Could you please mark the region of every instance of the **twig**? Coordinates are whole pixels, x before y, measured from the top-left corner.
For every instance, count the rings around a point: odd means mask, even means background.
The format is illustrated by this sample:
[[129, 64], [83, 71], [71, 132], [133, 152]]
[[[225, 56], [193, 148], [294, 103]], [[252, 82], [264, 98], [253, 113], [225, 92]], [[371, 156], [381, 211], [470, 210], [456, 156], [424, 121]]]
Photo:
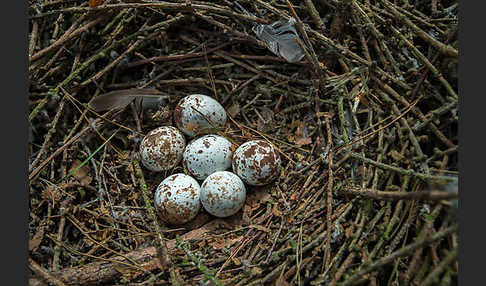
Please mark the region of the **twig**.
[[142, 170], [138, 161], [132, 156], [132, 162], [134, 170], [136, 174], [140, 181], [139, 185], [142, 191], [142, 195], [145, 203], [145, 208], [147, 209], [150, 218], [152, 222], [152, 226], [157, 234], [157, 244], [161, 251], [159, 259], [161, 266], [165, 269], [169, 268], [169, 272], [175, 286], [176, 285], [181, 285], [182, 281], [172, 262], [168, 253], [166, 242], [163, 234], [158, 223], [157, 217], [153, 206], [149, 197], [148, 192], [147, 186], [144, 178]]
[[366, 274], [376, 270], [392, 262], [400, 257], [411, 255], [414, 250], [422, 247], [445, 237], [457, 231], [458, 227], [457, 225], [453, 225], [440, 232], [438, 232], [431, 236], [419, 241], [410, 244], [398, 250], [387, 256], [382, 258], [371, 264], [362, 268], [364, 269], [354, 272], [349, 278], [339, 285], [342, 286], [346, 286], [353, 285]]
[[69, 30], [62, 36], [56, 41], [49, 46], [41, 50], [30, 57], [29, 58], [29, 62], [33, 62], [44, 56], [55, 48], [60, 46], [84, 32], [104, 20], [107, 15], [100, 15], [97, 18], [89, 22], [83, 26], [76, 29], [77, 30], [69, 31]]
[[458, 197], [458, 192], [438, 191], [433, 190], [431, 191], [405, 192], [376, 191], [371, 189], [351, 188], [345, 188], [338, 191], [343, 195], [348, 195], [381, 200], [388, 200], [392, 201], [399, 200], [425, 200], [436, 201], [454, 199]]
[[438, 176], [420, 173], [412, 170], [409, 170], [382, 163], [377, 162], [373, 160], [366, 158], [363, 156], [359, 154], [353, 152], [352, 154], [351, 152], [351, 157], [358, 159], [366, 163], [371, 164], [382, 169], [387, 170], [393, 171], [399, 173], [403, 175], [407, 175], [417, 177], [423, 180], [439, 180], [452, 181], [455, 179], [454, 178], [446, 176]]
[[446, 256], [435, 269], [432, 270], [427, 276], [419, 285], [426, 286], [432, 285], [438, 282], [438, 276], [444, 271], [447, 266], [456, 260], [458, 254], [457, 249], [452, 249]]
[[30, 268], [46, 280], [47, 282], [52, 283], [58, 286], [65, 286], [67, 285], [46, 270], [31, 258], [29, 257], [28, 259]]
[[327, 197], [326, 201], [327, 205], [327, 211], [326, 215], [327, 219], [327, 233], [329, 234], [327, 238], [323, 261], [324, 269], [327, 269], [329, 265], [331, 256], [331, 252], [330, 241], [331, 241], [330, 236], [334, 227], [334, 225], [331, 220], [332, 214], [332, 207], [333, 193], [332, 195], [334, 185], [333, 184], [333, 158], [332, 139], [330, 123], [329, 121], [333, 118], [331, 114], [325, 114], [324, 117], [327, 133], [327, 142], [330, 148], [328, 156], [328, 176]]
[[448, 56], [458, 57], [458, 51], [450, 46], [444, 44], [438, 41], [430, 36], [417, 26], [405, 16], [395, 9], [393, 4], [386, 0], [381, 0], [384, 6], [390, 10], [397, 18], [405, 23], [409, 27], [421, 38], [428, 43], [436, 48], [442, 53]]

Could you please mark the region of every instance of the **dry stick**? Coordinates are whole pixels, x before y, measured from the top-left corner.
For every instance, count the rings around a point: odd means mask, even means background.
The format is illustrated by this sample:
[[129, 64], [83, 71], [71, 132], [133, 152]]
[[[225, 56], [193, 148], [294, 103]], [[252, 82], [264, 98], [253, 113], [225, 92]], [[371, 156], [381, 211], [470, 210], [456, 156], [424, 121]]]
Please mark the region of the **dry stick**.
[[[373, 75], [372, 77], [377, 84], [384, 89], [383, 90], [387, 92], [397, 99], [403, 104], [407, 106], [410, 105], [407, 100], [392, 88], [375, 77]], [[435, 125], [435, 124], [429, 121], [429, 125], [434, 133], [447, 147], [451, 148], [455, 146]], [[418, 107], [414, 106], [411, 110], [415, 115], [417, 115], [420, 120], [426, 121], [426, 116], [422, 113]], [[419, 86], [420, 86], [421, 82], [419, 82], [416, 87], [412, 93], [413, 96], [415, 91], [417, 91]], [[415, 128], [412, 128], [412, 131], [415, 131]], [[457, 99], [455, 102], [457, 103]]]
[[339, 193], [343, 195], [349, 195], [366, 198], [370, 198], [374, 199], [391, 201], [400, 200], [425, 200], [436, 201], [454, 199], [458, 197], [458, 192], [452, 191], [436, 191], [434, 190], [430, 191], [408, 192], [400, 192], [380, 191], [376, 191], [372, 189], [350, 188], [339, 189]]
[[422, 286], [427, 286], [432, 285], [438, 282], [438, 276], [444, 271], [446, 267], [457, 259], [457, 249], [453, 249], [453, 250], [449, 252], [445, 258], [441, 261], [439, 265], [430, 272], [427, 276], [420, 284]]
[[65, 286], [67, 285], [50, 273], [36, 262], [30, 257], [29, 256], [28, 260], [30, 268], [40, 276], [44, 278], [48, 283], [53, 283], [54, 285], [61, 286]]
[[[351, 251], [342, 263], [340, 267], [336, 269], [331, 281], [330, 280], [329, 286], [335, 286], [337, 282], [341, 277], [344, 273], [347, 268], [354, 258], [358, 253], [357, 251]], [[365, 215], [363, 215], [359, 224], [357, 225], [358, 229], [354, 232], [352, 241], [349, 245], [348, 249], [350, 250], [359, 249], [365, 240], [364, 238], [360, 240], [359, 239], [363, 231], [364, 225], [367, 218]], [[385, 211], [383, 208], [377, 214], [374, 219], [374, 221], [377, 221]], [[374, 226], [373, 220], [370, 224], [371, 226], [369, 232]], [[322, 273], [322, 278], [326, 277]]]
[[[338, 147], [335, 151], [336, 154], [340, 152], [340, 151], [352, 146], [356, 143], [373, 135], [388, 127], [394, 123], [399, 120], [409, 112], [418, 102], [422, 97], [422, 96], [418, 98], [399, 115], [390, 122], [375, 130], [352, 141], [348, 144]], [[377, 124], [376, 125], [382, 124], [381, 123], [381, 122]]]
[[105, 19], [104, 15], [100, 15], [97, 18], [89, 22], [83, 26], [78, 28], [72, 32], [68, 30], [67, 32], [56, 41], [49, 46], [43, 49], [30, 57], [29, 56], [29, 61], [32, 62], [44, 56], [52, 50], [64, 44], [68, 41], [74, 38], [82, 33], [86, 31], [90, 28], [101, 22], [101, 21]]
[[[57, 272], [60, 268], [59, 267], [60, 256], [61, 252], [61, 247], [57, 244], [54, 248], [54, 255], [52, 265], [53, 263], [52, 269]], [[62, 236], [64, 232], [65, 222], [66, 220], [64, 214], [64, 210], [61, 210], [61, 214], [60, 212], [61, 218], [59, 224], [57, 235], [57, 240], [61, 241], [62, 240]]]
[[[130, 68], [149, 63], [161, 62], [165, 62], [173, 60], [177, 60], [194, 58], [198, 58], [204, 56], [204, 52], [196, 52], [198, 53], [182, 54], [177, 55], [161, 56], [153, 57], [133, 62], [128, 63], [126, 67]], [[231, 42], [225, 42], [225, 43], [209, 49], [206, 51], [208, 54], [220, 49], [231, 44]]]
[[[393, 57], [389, 49], [384, 40], [384, 36], [375, 26], [368, 15], [364, 12], [356, 1], [353, 1], [352, 3], [355, 9], [361, 17], [365, 20], [367, 27], [369, 27], [372, 33], [376, 40], [377, 45], [377, 49], [381, 55], [381, 50], [383, 50], [384, 54], [388, 60], [392, 70], [389, 72], [394, 71], [397, 76], [402, 77], [402, 73], [399, 68], [397, 63]], [[384, 63], [388, 66], [387, 62]]]
[[[395, 6], [396, 9], [406, 15], [415, 20], [421, 24], [435, 30], [439, 33], [444, 36], [448, 36], [446, 32], [435, 25], [431, 23], [427, 22], [428, 21], [432, 22], [435, 20], [439, 20], [437, 19], [431, 19], [426, 16], [426, 15], [419, 13], [422, 15], [416, 15], [407, 10], [406, 9], [399, 6]], [[410, 11], [417, 12], [419, 12], [418, 11], [414, 9]], [[375, 6], [374, 8], [377, 10], [380, 10]], [[449, 44], [446, 41], [445, 45]], [[391, 18], [394, 15], [390, 15]]]
[[278, 77], [290, 82], [295, 82], [300, 84], [307, 85], [311, 84], [311, 81], [307, 80], [303, 80], [291, 78], [291, 77], [280, 74], [270, 70], [267, 70], [261, 71], [256, 68], [242, 62], [233, 58], [232, 57], [231, 55], [225, 52], [221, 51], [215, 51], [214, 54], [245, 68], [246, 69], [260, 75], [273, 82], [277, 84], [279, 83], [279, 81], [272, 77], [268, 75], [267, 74], [267, 73], [276, 77]]
[[[431, 110], [428, 114], [423, 116], [424, 117], [420, 119], [423, 121], [412, 128], [415, 131], [419, 131], [430, 124], [430, 126], [435, 126], [432, 121], [433, 121], [440, 116], [450, 111], [455, 107], [457, 106], [458, 102], [456, 99], [448, 104], [442, 106], [434, 110]], [[447, 146], [450, 148], [458, 147], [453, 144], [452, 146]]]
[[59, 104], [59, 106], [57, 112], [54, 118], [51, 123], [49, 123], [50, 127], [51, 127], [45, 136], [45, 139], [38, 154], [35, 159], [29, 167], [29, 171], [31, 171], [37, 164], [46, 150], [52, 136], [56, 130], [56, 127], [59, 119], [62, 113], [65, 103], [64, 96]]
[[307, 7], [307, 9], [314, 23], [317, 27], [317, 28], [322, 29], [324, 28], [324, 24], [319, 14], [312, 1], [313, 0], [305, 0], [305, 3]]
[[283, 216], [281, 219], [281, 223], [279, 228], [276, 234], [271, 247], [266, 258], [263, 263], [263, 264], [267, 264], [270, 260], [273, 250], [277, 242], [278, 238], [279, 237], [284, 225], [286, 221], [286, 217]]
[[178, 272], [172, 262], [168, 254], [168, 251], [164, 236], [162, 232], [158, 223], [154, 208], [150, 200], [147, 187], [142, 170], [138, 161], [133, 157], [132, 162], [136, 174], [140, 181], [139, 185], [142, 191], [142, 195], [145, 202], [145, 207], [147, 210], [152, 221], [153, 227], [156, 232], [157, 236], [157, 243], [161, 253], [160, 252], [159, 260], [162, 267], [168, 267], [169, 269], [170, 276], [174, 285], [181, 285], [181, 279]]
[[456, 93], [451, 86], [447, 81], [429, 60], [411, 43], [394, 27], [390, 25], [389, 27], [395, 35], [401, 39], [410, 49], [430, 70], [439, 80], [443, 85], [449, 94], [455, 99], [459, 98], [458, 97]]
[[[46, 159], [41, 163], [40, 163], [38, 167], [32, 171], [29, 175], [29, 181], [31, 181], [40, 171], [46, 165], [55, 157], [65, 149], [80, 138], [84, 133], [91, 129], [91, 126], [88, 126], [83, 129], [77, 134], [68, 141], [62, 146], [53, 153]], [[95, 120], [95, 124], [99, 122], [100, 121], [98, 118], [96, 122]]]
[[363, 276], [384, 266], [392, 262], [397, 258], [410, 255], [413, 251], [424, 246], [428, 245], [453, 233], [457, 231], [458, 227], [457, 224], [447, 228], [442, 231], [436, 233], [431, 236], [419, 241], [410, 244], [396, 251], [389, 255], [378, 260], [370, 265], [364, 267], [360, 270], [351, 275], [347, 280], [340, 284], [340, 286], [347, 286], [352, 285], [359, 281]]
[[[408, 136], [413, 146], [414, 146], [415, 152], [421, 159], [425, 157], [425, 156], [422, 151], [422, 149], [416, 137], [405, 118], [402, 117], [400, 120], [401, 124], [408, 130]], [[394, 113], [398, 115], [400, 115], [400, 111], [396, 105], [387, 94], [379, 90], [378, 91], [378, 92], [384, 100], [390, 104]], [[426, 162], [422, 162], [422, 165], [421, 165], [424, 169], [426, 173], [429, 173], [429, 168]]]
[[360, 41], [363, 48], [363, 52], [367, 61], [370, 62], [372, 61], [369, 50], [368, 46], [367, 41], [364, 35], [363, 30], [359, 21], [358, 17], [354, 12], [352, 16], [354, 18], [354, 22], [356, 23], [357, 30], [360, 37]]
[[255, 22], [259, 23], [268, 24], [268, 21], [260, 18], [242, 13], [237, 13], [222, 6], [218, 7], [209, 5], [193, 4], [189, 7], [184, 3], [172, 3], [160, 1], [147, 3], [125, 3], [101, 5], [96, 7], [73, 7], [51, 11], [29, 17], [31, 19], [35, 19], [58, 13], [71, 13], [101, 11], [109, 11], [130, 8], [159, 8], [169, 10], [195, 12], [195, 10], [208, 11], [222, 14], [227, 16], [240, 18], [253, 23]]
[[417, 26], [407, 17], [395, 9], [393, 4], [386, 0], [381, 0], [384, 6], [388, 9], [394, 14], [396, 18], [402, 21], [415, 32], [418, 36], [431, 45], [447, 56], [458, 57], [458, 51], [452, 47], [444, 44], [438, 41], [425, 32]]
[[[105, 56], [107, 52], [115, 48], [119, 45], [136, 37], [144, 33], [161, 28], [166, 27], [175, 22], [182, 20], [185, 16], [177, 16], [166, 21], [155, 24], [145, 29], [141, 29], [138, 31], [118, 41], [114, 42], [109, 46], [103, 49], [96, 54], [92, 56], [87, 60], [80, 65], [76, 70], [70, 73], [68, 77], [63, 80], [54, 90], [53, 93], [57, 93], [60, 88], [67, 85], [78, 75], [84, 70], [97, 60]], [[37, 114], [49, 100], [49, 96], [46, 96], [34, 109], [29, 115], [29, 120], [30, 122], [34, 119]]]
[[[327, 74], [322, 71], [321, 65], [319, 65], [318, 59], [311, 42], [305, 30], [303, 22], [301, 21], [299, 16], [298, 16], [289, 0], [286, 0], [287, 5], [289, 8], [290, 12], [297, 22], [297, 27], [300, 33], [301, 33], [305, 43], [308, 46], [302, 50], [304, 50], [305, 51], [307, 47], [310, 50], [310, 61], [314, 67], [315, 71], [318, 75], [320, 80], [324, 78], [322, 77], [327, 77]], [[299, 42], [299, 38], [295, 39]]]
[[148, 274], [153, 274], [149, 271], [142, 267], [138, 262], [127, 255], [112, 249], [104, 244], [104, 242], [100, 242], [92, 237], [89, 233], [80, 226], [80, 222], [73, 216], [66, 213], [66, 217], [71, 223], [73, 225], [88, 239], [94, 243], [98, 246], [123, 258], [130, 262], [132, 264], [127, 264], [134, 267], [141, 271], [145, 272]]
[[[53, 273], [68, 285], [73, 286], [77, 286], [97, 284], [108, 283], [120, 275], [120, 267], [125, 268], [132, 265], [127, 263], [125, 258], [121, 257], [116, 257], [109, 259], [103, 258], [99, 258], [101, 261], [92, 262], [85, 265], [66, 268], [60, 271]], [[157, 255], [157, 251], [155, 247], [147, 247], [149, 248], [137, 249], [125, 255], [140, 264], [145, 270], [150, 271], [157, 269], [157, 264], [155, 261], [155, 256]]]
[[452, 181], [455, 179], [454, 178], [446, 176], [439, 176], [420, 173], [409, 169], [405, 169], [398, 167], [377, 162], [373, 160], [367, 158], [359, 154], [352, 152], [351, 157], [358, 159], [364, 162], [375, 166], [385, 170], [388, 170], [399, 173], [403, 175], [407, 175], [417, 177], [423, 180], [439, 180]]
[[207, 67], [208, 78], [209, 78], [214, 95], [215, 98], [218, 99], [217, 91], [216, 89], [215, 80], [213, 75], [211, 66], [209, 62], [207, 54], [206, 45], [204, 42], [202, 45], [204, 57]]
[[[327, 133], [327, 139], [330, 150], [328, 156], [329, 163], [328, 164], [328, 176], [327, 199], [327, 215], [326, 213], [327, 219], [327, 233], [331, 235], [334, 225], [331, 221], [332, 211], [332, 203], [333, 195], [332, 197], [333, 187], [333, 157], [332, 140], [332, 136], [331, 131], [330, 122], [329, 122], [332, 117], [333, 116], [327, 113], [324, 117]], [[327, 269], [329, 265], [331, 256], [330, 253], [331, 250], [330, 245], [331, 240], [329, 235], [326, 242], [326, 248], [324, 252], [325, 254], [323, 259], [324, 261], [324, 269]]]
[[[333, 42], [333, 41], [322, 34], [312, 29], [308, 25], [304, 25], [305, 31], [314, 36], [321, 42], [326, 46], [338, 51], [336, 52], [337, 56], [341, 57], [345, 57], [349, 55], [352, 59], [358, 62], [367, 66], [371, 66], [371, 62], [364, 59], [347, 48], [344, 47], [339, 44]], [[375, 67], [375, 71], [381, 76], [385, 76], [385, 77], [401, 87], [407, 90], [411, 90], [412, 89], [407, 83], [402, 80], [399, 80], [395, 77], [384, 71], [380, 67]], [[268, 3], [261, 0], [253, 0], [258, 4], [263, 7], [275, 13], [288, 20], [291, 17], [284, 12], [275, 8]]]
[[234, 34], [239, 37], [246, 39], [249, 39], [255, 43], [263, 47], [266, 47], [266, 44], [262, 41], [254, 37], [244, 33], [235, 30], [229, 26], [217, 21], [210, 17], [204, 15], [198, 12], [193, 12], [195, 13], [193, 14], [209, 23], [219, 27], [226, 31], [228, 31]]
[[113, 68], [130, 53], [134, 50], [141, 44], [145, 41], [150, 39], [154, 37], [156, 34], [154, 34], [150, 36], [145, 38], [139, 39], [125, 50], [125, 51], [114, 60], [97, 73], [90, 78], [86, 80], [80, 84], [80, 88], [85, 86], [91, 82], [95, 81], [100, 78], [103, 74], [107, 72]]
[[29, 57], [32, 55], [35, 49], [37, 41], [39, 26], [37, 21], [33, 21], [32, 27], [32, 31], [30, 36], [29, 49]]

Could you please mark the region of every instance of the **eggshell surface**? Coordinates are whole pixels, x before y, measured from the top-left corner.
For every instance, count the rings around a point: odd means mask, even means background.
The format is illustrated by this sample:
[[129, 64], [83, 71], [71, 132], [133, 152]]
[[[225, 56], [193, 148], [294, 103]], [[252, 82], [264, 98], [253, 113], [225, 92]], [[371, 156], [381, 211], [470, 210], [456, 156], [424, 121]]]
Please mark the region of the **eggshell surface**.
[[246, 142], [239, 146], [234, 153], [232, 163], [233, 170], [246, 184], [258, 186], [265, 185], [273, 181], [278, 177], [281, 163], [280, 157], [276, 149], [269, 143], [263, 140], [255, 140]]
[[162, 220], [172, 225], [183, 224], [193, 219], [198, 214], [201, 205], [200, 200], [200, 187], [197, 181], [193, 177], [180, 173], [178, 174], [173, 174], [162, 181], [157, 188], [155, 194], [155, 206]]
[[227, 118], [226, 112], [221, 104], [214, 99], [208, 96], [200, 94], [192, 94], [181, 99], [174, 110], [174, 120], [178, 128], [188, 136], [193, 137], [198, 134], [206, 134], [215, 127], [222, 127], [225, 125]]
[[195, 178], [199, 180], [203, 180], [211, 174], [217, 171], [223, 171], [231, 167], [232, 149], [233, 144], [227, 139], [218, 135], [206, 135], [194, 140], [187, 145], [183, 154], [183, 164], [187, 172]]
[[228, 217], [238, 212], [244, 204], [246, 197], [246, 190], [244, 184], [240, 178], [233, 173], [226, 171], [218, 171], [208, 176], [201, 186], [201, 202], [205, 210], [209, 213], [217, 217]]
[[143, 165], [148, 169], [152, 171], [163, 171], [171, 169], [181, 161], [186, 142], [184, 136], [177, 128], [169, 126], [163, 126], [150, 131], [141, 142], [139, 151]]

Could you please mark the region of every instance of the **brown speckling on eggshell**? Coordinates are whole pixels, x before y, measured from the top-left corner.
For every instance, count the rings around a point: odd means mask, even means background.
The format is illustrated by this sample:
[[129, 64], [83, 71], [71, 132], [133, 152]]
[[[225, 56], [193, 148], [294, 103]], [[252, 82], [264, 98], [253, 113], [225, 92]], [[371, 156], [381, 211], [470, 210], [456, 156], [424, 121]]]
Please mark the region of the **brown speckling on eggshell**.
[[241, 177], [242, 180], [251, 185], [264, 185], [269, 183], [278, 177], [280, 166], [280, 158], [278, 153], [272, 145], [265, 141], [261, 140], [253, 140], [255, 141], [250, 141], [243, 144], [236, 150], [233, 156], [233, 169], [237, 175]]
[[143, 165], [147, 168], [153, 171], [162, 171], [170, 169], [179, 163], [182, 158], [182, 153], [185, 147], [185, 138], [176, 128], [169, 126], [163, 126], [149, 132], [142, 141], [139, 149]]

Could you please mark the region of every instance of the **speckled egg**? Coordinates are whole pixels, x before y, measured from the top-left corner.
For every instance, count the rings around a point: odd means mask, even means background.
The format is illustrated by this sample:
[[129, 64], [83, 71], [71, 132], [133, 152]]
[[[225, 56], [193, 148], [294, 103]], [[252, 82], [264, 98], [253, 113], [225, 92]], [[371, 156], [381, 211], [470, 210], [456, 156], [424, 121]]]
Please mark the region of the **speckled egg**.
[[148, 169], [152, 171], [163, 171], [171, 169], [181, 161], [186, 142], [184, 136], [177, 128], [169, 126], [164, 126], [153, 130], [148, 133], [141, 142], [139, 151], [143, 165]]
[[173, 225], [182, 224], [191, 220], [198, 214], [201, 205], [200, 200], [200, 187], [197, 181], [190, 176], [180, 173], [178, 174], [173, 174], [162, 181], [157, 188], [155, 194], [155, 206], [162, 220]]
[[209, 213], [217, 217], [228, 217], [238, 212], [244, 204], [246, 197], [246, 190], [243, 182], [236, 174], [226, 171], [218, 171], [208, 176], [201, 185], [201, 202], [205, 210]]
[[181, 99], [174, 110], [174, 120], [178, 128], [188, 136], [193, 137], [198, 134], [207, 134], [216, 127], [222, 127], [225, 125], [227, 118], [226, 112], [220, 103], [219, 103], [214, 99], [208, 96], [200, 94], [192, 94]]
[[187, 145], [183, 154], [183, 160], [182, 158], [183, 165], [186, 171], [195, 178], [199, 180], [203, 180], [211, 174], [217, 171], [223, 171], [231, 167], [231, 161], [233, 150], [233, 145], [230, 141], [223, 137], [218, 135], [206, 135], [194, 140]]
[[238, 147], [234, 153], [232, 163], [233, 171], [246, 183], [250, 185], [261, 186], [269, 183], [278, 177], [281, 163], [280, 157], [276, 149], [268, 142], [261, 140], [255, 140], [246, 142]]

